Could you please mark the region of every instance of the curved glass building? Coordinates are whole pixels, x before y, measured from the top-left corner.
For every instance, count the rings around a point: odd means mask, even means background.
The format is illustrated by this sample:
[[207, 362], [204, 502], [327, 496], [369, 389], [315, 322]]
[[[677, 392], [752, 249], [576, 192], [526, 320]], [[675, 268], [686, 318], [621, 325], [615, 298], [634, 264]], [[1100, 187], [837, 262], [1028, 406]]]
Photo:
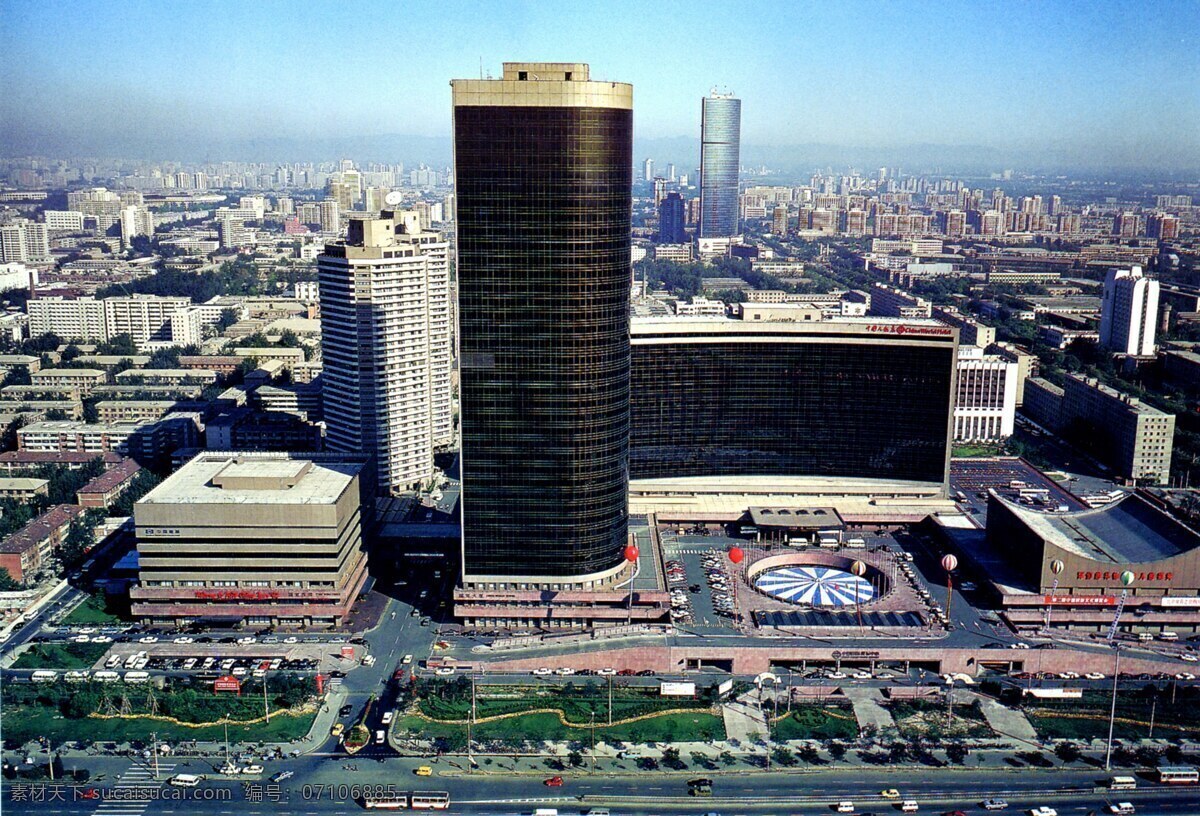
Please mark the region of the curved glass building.
[[747, 322], [740, 320], [702, 319], [640, 319], [633, 322], [631, 477], [637, 479], [721, 478], [734, 476], [859, 479], [945, 484], [948, 474], [957, 339], [955, 330], [935, 322], [878, 318], [845, 318], [827, 323]]
[[609, 586], [622, 574], [627, 531], [632, 143], [632, 88], [629, 84], [591, 81], [585, 64], [505, 63], [503, 80], [454, 80], [453, 85], [456, 188], [461, 384], [463, 587], [483, 589], [586, 588]]
[[740, 160], [740, 126], [741, 100], [714, 92], [702, 100], [701, 162], [701, 193], [699, 237], [731, 237], [739, 234], [738, 199], [738, 176]]

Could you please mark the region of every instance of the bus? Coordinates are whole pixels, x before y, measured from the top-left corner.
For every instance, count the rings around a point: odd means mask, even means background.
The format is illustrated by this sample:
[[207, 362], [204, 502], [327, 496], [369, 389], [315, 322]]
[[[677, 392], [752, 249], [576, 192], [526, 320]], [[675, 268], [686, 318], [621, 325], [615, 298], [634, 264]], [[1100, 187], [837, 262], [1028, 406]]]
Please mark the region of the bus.
[[57, 680], [59, 672], [51, 670], [35, 670], [31, 676], [31, 681], [35, 683], [48, 682], [53, 682]]
[[123, 679], [125, 683], [135, 684], [148, 683], [150, 678], [148, 673], [144, 671], [131, 671], [125, 673]]
[[400, 793], [389, 796], [366, 797], [364, 801], [364, 807], [367, 809], [381, 809], [396, 810], [408, 808], [409, 799], [407, 793]]
[[1135, 777], [1129, 776], [1113, 776], [1110, 781], [1108, 787], [1111, 790], [1137, 790], [1137, 781]]
[[1158, 768], [1159, 778], [1159, 782], [1165, 784], [1197, 784], [1200, 780], [1200, 771], [1196, 767], [1186, 766], [1163, 766]]
[[178, 774], [168, 779], [168, 784], [178, 787], [185, 787], [190, 788], [198, 786], [203, 779], [203, 776], [187, 774]]
[[448, 792], [412, 792], [410, 800], [410, 805], [412, 809], [427, 809], [444, 810], [449, 808], [450, 802], [450, 797]]

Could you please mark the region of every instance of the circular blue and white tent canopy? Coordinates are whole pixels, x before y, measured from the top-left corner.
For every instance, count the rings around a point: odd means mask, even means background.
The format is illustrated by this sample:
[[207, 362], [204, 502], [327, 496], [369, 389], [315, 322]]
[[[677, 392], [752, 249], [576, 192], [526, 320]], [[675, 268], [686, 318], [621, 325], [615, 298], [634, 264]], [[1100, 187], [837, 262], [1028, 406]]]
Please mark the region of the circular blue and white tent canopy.
[[756, 578], [755, 585], [758, 590], [778, 599], [792, 603], [819, 606], [842, 607], [870, 601], [874, 596], [875, 590], [868, 581], [843, 570], [820, 566], [799, 566], [773, 569]]

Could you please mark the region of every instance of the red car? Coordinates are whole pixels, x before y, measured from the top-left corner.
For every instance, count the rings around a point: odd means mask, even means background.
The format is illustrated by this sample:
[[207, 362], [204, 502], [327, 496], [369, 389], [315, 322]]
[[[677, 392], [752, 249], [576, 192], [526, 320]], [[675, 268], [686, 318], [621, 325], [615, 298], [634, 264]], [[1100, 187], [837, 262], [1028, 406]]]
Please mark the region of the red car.
[[548, 787], [559, 787], [563, 786], [564, 782], [563, 778], [560, 776], [554, 776], [544, 781], [544, 785]]

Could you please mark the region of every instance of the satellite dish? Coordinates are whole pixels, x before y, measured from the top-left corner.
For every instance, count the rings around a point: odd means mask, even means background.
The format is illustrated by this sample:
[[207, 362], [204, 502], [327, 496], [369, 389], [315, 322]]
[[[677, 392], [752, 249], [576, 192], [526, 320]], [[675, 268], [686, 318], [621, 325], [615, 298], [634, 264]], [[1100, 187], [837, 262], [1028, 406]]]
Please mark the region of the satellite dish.
[[386, 204], [392, 206], [400, 204], [402, 200], [402, 194], [398, 191], [391, 191], [386, 194], [384, 200]]

